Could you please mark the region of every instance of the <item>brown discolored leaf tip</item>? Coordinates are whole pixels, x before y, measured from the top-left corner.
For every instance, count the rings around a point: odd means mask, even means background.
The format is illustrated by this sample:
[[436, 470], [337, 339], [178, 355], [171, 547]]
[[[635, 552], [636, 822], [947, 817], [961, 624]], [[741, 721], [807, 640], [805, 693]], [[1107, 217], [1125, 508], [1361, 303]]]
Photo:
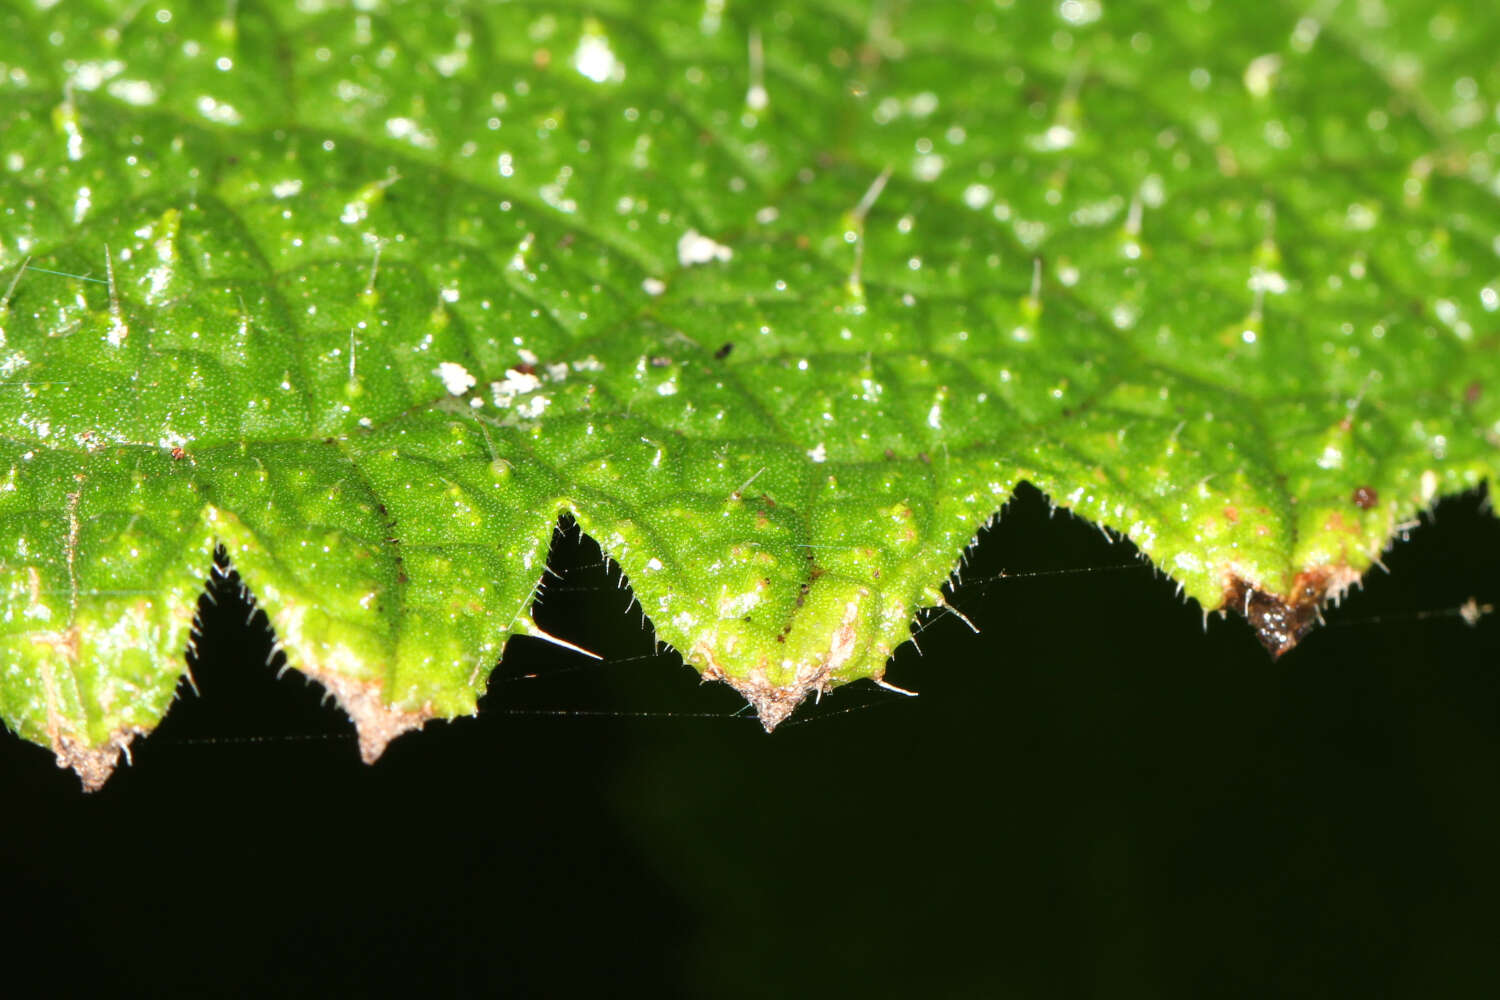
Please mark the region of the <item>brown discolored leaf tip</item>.
[[65, 735], [55, 736], [53, 746], [58, 767], [73, 770], [80, 780], [84, 791], [90, 793], [100, 790], [114, 772], [123, 754], [128, 760], [130, 743], [141, 731], [134, 729], [125, 729], [112, 734], [102, 746], [93, 746]]
[[414, 710], [404, 710], [391, 707], [385, 703], [379, 683], [357, 679], [304, 665], [301, 671], [325, 687], [356, 726], [361, 759], [370, 765], [380, 758], [391, 741], [406, 732], [419, 729], [437, 715], [430, 704]]
[[1359, 575], [1350, 569], [1318, 568], [1299, 574], [1289, 596], [1282, 596], [1260, 589], [1237, 575], [1232, 576], [1224, 592], [1223, 607], [1237, 612], [1245, 618], [1262, 644], [1275, 659], [1291, 649], [1317, 625], [1322, 623], [1321, 606], [1326, 600], [1337, 600]]

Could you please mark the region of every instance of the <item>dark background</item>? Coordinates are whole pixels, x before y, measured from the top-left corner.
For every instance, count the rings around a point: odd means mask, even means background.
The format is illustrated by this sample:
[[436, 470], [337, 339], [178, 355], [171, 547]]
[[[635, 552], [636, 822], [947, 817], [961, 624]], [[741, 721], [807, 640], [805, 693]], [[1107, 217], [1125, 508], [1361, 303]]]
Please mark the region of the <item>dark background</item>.
[[96, 982], [116, 995], [229, 993], [325, 996], [399, 989], [424, 995], [616, 993], [644, 983], [658, 996], [860, 995], [920, 996], [1487, 995], [1494, 989], [1500, 768], [1500, 621], [1466, 627], [1456, 613], [1465, 599], [1500, 600], [1500, 525], [1475, 494], [1444, 503], [1300, 649], [1272, 663], [1240, 620], [1202, 619], [1131, 552], [1026, 491], [983, 541], [953, 598], [983, 633], [940, 615], [897, 655], [888, 679], [922, 693], [912, 700], [858, 683], [766, 736], [723, 685], [700, 686], [674, 655], [655, 656], [637, 610], [575, 530], [555, 538], [553, 564], [562, 574], [539, 611], [540, 624], [613, 660], [603, 666], [530, 639], [513, 642], [478, 716], [400, 738], [375, 767], [361, 766], [347, 721], [294, 672], [275, 682], [266, 632], [225, 589], [207, 614], [198, 681], [101, 793], [85, 797], [43, 750], [0, 735], [1, 836], [8, 978], [33, 969], [64, 994]]

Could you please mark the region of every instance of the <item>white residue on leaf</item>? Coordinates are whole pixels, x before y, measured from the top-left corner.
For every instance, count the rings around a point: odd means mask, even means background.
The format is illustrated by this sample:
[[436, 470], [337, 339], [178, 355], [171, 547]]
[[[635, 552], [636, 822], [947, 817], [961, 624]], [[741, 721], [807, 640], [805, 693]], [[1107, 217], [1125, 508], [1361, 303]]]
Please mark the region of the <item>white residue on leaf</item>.
[[138, 106], [145, 106], [155, 104], [159, 96], [156, 87], [146, 81], [130, 79], [110, 81], [106, 89], [111, 95], [125, 102]]
[[660, 279], [652, 277], [646, 277], [642, 283], [642, 289], [649, 295], [654, 297], [660, 295], [665, 291], [666, 287], [665, 283]]
[[807, 457], [816, 463], [822, 463], [826, 461], [826, 450], [825, 443], [820, 442], [816, 447], [806, 451]]
[[1268, 53], [1252, 59], [1245, 69], [1243, 76], [1243, 84], [1252, 97], [1259, 99], [1267, 97], [1273, 89], [1276, 77], [1282, 66], [1281, 56], [1273, 53]]
[[935, 181], [942, 173], [946, 165], [946, 160], [942, 155], [933, 153], [917, 155], [913, 161], [913, 174], [919, 180], [925, 182]]
[[721, 618], [741, 618], [760, 604], [763, 595], [757, 590], [751, 590], [735, 595], [724, 595], [720, 597], [718, 608]]
[[414, 119], [402, 116], [388, 118], [385, 124], [387, 133], [393, 138], [405, 141], [416, 147], [424, 149], [432, 149], [437, 147], [437, 139], [431, 130], [423, 128], [421, 124]]
[[516, 413], [525, 419], [536, 419], [543, 413], [550, 404], [550, 398], [544, 395], [539, 395], [532, 397], [516, 407]]
[[122, 72], [126, 68], [125, 63], [119, 60], [108, 60], [106, 61], [88, 61], [78, 64], [72, 73], [70, 83], [82, 90], [93, 91]]
[[968, 185], [965, 189], [962, 196], [966, 206], [974, 210], [982, 209], [993, 200], [993, 190], [988, 185], [977, 183]]
[[200, 95], [197, 100], [195, 105], [199, 113], [204, 117], [218, 124], [229, 125], [236, 125], [242, 122], [243, 116], [234, 106], [226, 102], [220, 101], [208, 95]]
[[1058, 16], [1070, 24], [1077, 26], [1084, 26], [1098, 20], [1103, 14], [1102, 4], [1097, 0], [1063, 0], [1058, 6]]
[[452, 395], [462, 395], [476, 384], [477, 379], [460, 364], [452, 362], [443, 362], [432, 372], [442, 380], [447, 391]]
[[19, 424], [29, 430], [39, 439], [44, 439], [50, 436], [50, 422], [44, 419], [27, 414], [22, 414], [17, 419]]
[[619, 83], [625, 79], [625, 66], [616, 56], [603, 32], [595, 26], [582, 36], [573, 56], [573, 65], [582, 76], [596, 83]]
[[695, 229], [689, 229], [677, 242], [677, 252], [680, 264], [686, 267], [716, 261], [727, 262], [733, 257], [733, 252], [730, 248], [702, 235]]
[[1279, 272], [1256, 269], [1248, 280], [1248, 286], [1252, 292], [1280, 295], [1286, 293], [1289, 287], [1288, 282]]
[[517, 395], [533, 392], [541, 387], [541, 380], [534, 375], [512, 368], [507, 371], [504, 379], [491, 383], [492, 398], [496, 407], [509, 408]]
[[1055, 124], [1040, 135], [1027, 136], [1026, 142], [1033, 148], [1041, 153], [1054, 153], [1059, 150], [1064, 150], [1079, 140], [1079, 134], [1064, 124]]

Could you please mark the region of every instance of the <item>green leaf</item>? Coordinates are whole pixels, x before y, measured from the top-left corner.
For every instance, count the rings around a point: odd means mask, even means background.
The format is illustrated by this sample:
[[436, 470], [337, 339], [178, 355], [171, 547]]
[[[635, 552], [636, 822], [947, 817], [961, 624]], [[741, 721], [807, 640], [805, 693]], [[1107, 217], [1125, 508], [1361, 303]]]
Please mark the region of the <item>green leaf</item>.
[[1500, 17], [1416, 0], [1297, 10], [1229, 4], [1101, 3], [543, 4], [8, 1], [0, 10], [0, 716], [95, 786], [171, 703], [211, 554], [220, 545], [268, 615], [293, 666], [327, 686], [357, 723], [366, 759], [423, 721], [471, 713], [509, 636], [541, 633], [528, 617], [557, 517], [567, 512], [618, 561], [662, 641], [748, 697], [769, 729], [809, 693], [880, 673], [964, 550], [1022, 479], [1133, 543], [1207, 610], [1232, 605], [1279, 654], [1373, 561], [1399, 525], [1439, 497], [1493, 477], [1500, 448], [1497, 178]]

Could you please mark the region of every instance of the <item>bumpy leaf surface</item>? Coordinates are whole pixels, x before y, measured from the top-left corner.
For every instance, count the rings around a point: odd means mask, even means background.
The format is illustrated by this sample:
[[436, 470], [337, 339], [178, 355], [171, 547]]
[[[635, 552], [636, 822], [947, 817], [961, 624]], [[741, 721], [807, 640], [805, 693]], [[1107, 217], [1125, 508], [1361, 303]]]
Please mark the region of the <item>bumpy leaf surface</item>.
[[1500, 442], [1497, 191], [1500, 18], [1477, 6], [1409, 0], [1300, 6], [1209, 2], [448, 3], [314, 0], [2, 0], [0, 31], [0, 716], [95, 785], [170, 705], [214, 548], [219, 545], [266, 610], [292, 665], [328, 686], [356, 721], [369, 759], [403, 729], [472, 711], [509, 636], [526, 631], [553, 526], [568, 511], [620, 564], [659, 635], [707, 675], [730, 681], [774, 724], [808, 692], [880, 673], [965, 547], [1024, 478], [1070, 509], [1125, 535], [1207, 609], [1234, 604], [1280, 652], [1425, 504], [1493, 476]]

